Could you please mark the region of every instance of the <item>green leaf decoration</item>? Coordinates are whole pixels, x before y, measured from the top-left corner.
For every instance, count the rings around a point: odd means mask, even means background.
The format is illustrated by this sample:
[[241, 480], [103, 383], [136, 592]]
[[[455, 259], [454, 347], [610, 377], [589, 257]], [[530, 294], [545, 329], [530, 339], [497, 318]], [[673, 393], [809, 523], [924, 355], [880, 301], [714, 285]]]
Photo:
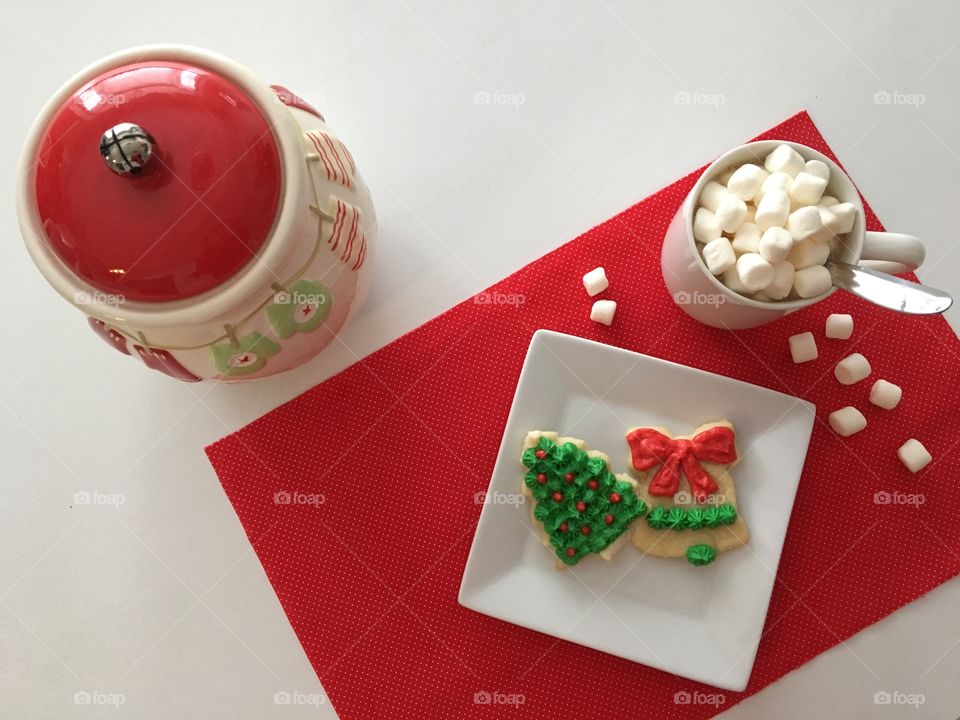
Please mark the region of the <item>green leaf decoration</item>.
[[648, 524], [655, 530], [662, 530], [668, 528], [667, 519], [667, 511], [665, 507], [661, 506], [654, 506], [649, 512], [647, 519]]
[[682, 531], [685, 527], [685, 516], [686, 514], [683, 508], [679, 507], [673, 507], [667, 512], [666, 521], [666, 525], [671, 529], [677, 531]]
[[319, 282], [302, 279], [290, 288], [275, 294], [273, 300], [266, 310], [267, 316], [274, 331], [280, 338], [285, 339], [299, 333], [311, 332], [320, 326], [330, 314], [333, 300], [329, 288]]
[[709, 507], [704, 512], [704, 522], [705, 526], [712, 529], [718, 527], [720, 524], [719, 513], [717, 507]]
[[695, 566], [703, 566], [708, 565], [715, 560], [717, 553], [716, 549], [709, 545], [703, 544], [697, 544], [689, 547], [686, 551], [685, 556], [688, 562]]
[[725, 525], [731, 525], [735, 523], [737, 518], [737, 512], [733, 505], [725, 503], [721, 505], [717, 508], [718, 512], [718, 518], [720, 522]]
[[266, 365], [267, 359], [279, 353], [280, 349], [279, 345], [258, 332], [254, 331], [238, 338], [235, 345], [228, 341], [220, 344], [209, 346], [211, 362], [218, 372], [227, 376], [239, 376], [251, 374], [260, 370]]
[[688, 510], [687, 509], [685, 521], [686, 527], [692, 530], [698, 530], [705, 527], [705, 510], [695, 507]]

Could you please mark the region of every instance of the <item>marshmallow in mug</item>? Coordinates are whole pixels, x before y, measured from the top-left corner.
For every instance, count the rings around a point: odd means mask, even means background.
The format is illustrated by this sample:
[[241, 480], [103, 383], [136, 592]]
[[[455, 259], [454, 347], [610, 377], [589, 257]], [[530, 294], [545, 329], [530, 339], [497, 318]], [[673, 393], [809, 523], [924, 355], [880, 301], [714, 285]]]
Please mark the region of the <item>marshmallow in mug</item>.
[[766, 302], [819, 296], [830, 289], [832, 280], [825, 266], [838, 237], [851, 232], [859, 210], [851, 203], [842, 203], [826, 193], [830, 182], [830, 168], [820, 160], [807, 160], [791, 146], [782, 144], [767, 155], [762, 164], [744, 163], [719, 176], [726, 184], [712, 180], [705, 185], [699, 197], [693, 225], [695, 239], [706, 267], [729, 289], [739, 294]]

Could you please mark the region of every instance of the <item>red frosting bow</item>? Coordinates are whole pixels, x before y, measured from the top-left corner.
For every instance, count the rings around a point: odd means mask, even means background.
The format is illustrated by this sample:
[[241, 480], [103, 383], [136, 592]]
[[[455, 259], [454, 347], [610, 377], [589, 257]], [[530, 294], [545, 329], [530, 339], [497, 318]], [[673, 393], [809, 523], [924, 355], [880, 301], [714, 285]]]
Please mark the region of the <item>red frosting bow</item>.
[[720, 425], [709, 428], [690, 439], [676, 439], [668, 437], [651, 428], [638, 428], [627, 434], [626, 439], [630, 448], [633, 466], [640, 471], [647, 471], [660, 463], [660, 468], [649, 484], [648, 491], [651, 496], [672, 496], [678, 492], [681, 467], [696, 498], [701, 498], [716, 492], [718, 487], [714, 479], [700, 466], [700, 461], [728, 464], [737, 460], [734, 431], [729, 427]]

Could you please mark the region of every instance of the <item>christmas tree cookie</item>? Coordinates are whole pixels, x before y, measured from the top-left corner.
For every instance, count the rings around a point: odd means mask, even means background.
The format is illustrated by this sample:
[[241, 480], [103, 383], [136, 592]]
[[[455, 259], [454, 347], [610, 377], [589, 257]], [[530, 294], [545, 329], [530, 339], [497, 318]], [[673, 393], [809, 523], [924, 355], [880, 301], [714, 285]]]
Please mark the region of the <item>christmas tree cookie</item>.
[[626, 542], [627, 531], [634, 520], [646, 513], [646, 504], [635, 494], [636, 481], [626, 475], [616, 475], [609, 469], [609, 457], [602, 453], [587, 450], [584, 441], [568, 437], [560, 437], [554, 432], [533, 431], [526, 435], [521, 459], [526, 471], [522, 487], [524, 494], [533, 500], [532, 519], [541, 526], [543, 543], [556, 553], [558, 568], [574, 565], [587, 555], [594, 553], [609, 561]]
[[635, 427], [627, 431], [626, 440], [630, 450], [629, 464], [641, 477], [638, 495], [650, 507], [645, 519], [634, 524], [632, 543], [645, 553], [663, 557], [685, 557], [691, 564], [700, 566], [712, 563], [717, 553], [744, 545], [749, 537], [748, 527], [738, 511], [734, 478], [728, 470], [738, 461], [733, 424], [723, 420], [703, 425], [689, 436], [674, 436], [664, 427]]

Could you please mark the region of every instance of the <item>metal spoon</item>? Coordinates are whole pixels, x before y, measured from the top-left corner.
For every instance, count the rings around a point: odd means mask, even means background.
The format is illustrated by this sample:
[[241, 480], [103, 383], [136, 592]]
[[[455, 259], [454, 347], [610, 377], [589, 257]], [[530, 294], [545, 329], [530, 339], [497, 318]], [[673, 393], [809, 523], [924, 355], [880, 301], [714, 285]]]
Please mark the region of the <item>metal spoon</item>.
[[953, 304], [953, 299], [948, 293], [861, 266], [831, 260], [826, 266], [831, 274], [834, 286], [841, 288], [874, 304], [903, 313], [917, 315], [941, 314]]

